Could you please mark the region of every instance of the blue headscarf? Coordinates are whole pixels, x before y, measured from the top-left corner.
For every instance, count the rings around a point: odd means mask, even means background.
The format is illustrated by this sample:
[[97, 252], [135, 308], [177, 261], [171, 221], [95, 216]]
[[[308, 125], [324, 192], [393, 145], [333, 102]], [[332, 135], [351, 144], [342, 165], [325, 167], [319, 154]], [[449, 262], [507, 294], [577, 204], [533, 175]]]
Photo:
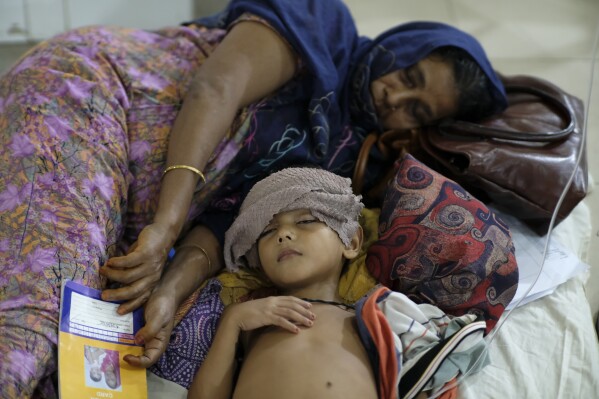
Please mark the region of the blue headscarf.
[[[291, 90], [285, 90], [269, 100], [264, 111], [270, 110], [269, 104], [278, 109], [276, 115], [267, 112], [263, 113], [267, 122], [268, 130], [282, 132], [289, 123], [293, 124], [299, 116], [293, 113], [299, 109], [284, 109], [286, 104], [304, 103], [300, 118], [308, 122], [313, 143], [312, 154], [315, 159], [324, 159], [328, 151], [331, 131], [339, 131], [342, 125], [347, 124], [347, 116], [340, 108], [340, 95], [349, 70], [353, 53], [359, 41], [354, 21], [345, 4], [339, 0], [232, 0], [224, 11], [211, 17], [196, 20], [192, 23], [210, 27], [228, 28], [230, 24], [247, 12], [265, 19], [293, 48], [310, 74]], [[276, 123], [274, 118], [280, 119], [280, 123]]]
[[451, 46], [464, 50], [479, 66], [490, 82], [491, 94], [494, 100], [494, 107], [493, 112], [499, 112], [508, 105], [504, 88], [488, 59], [483, 48], [475, 38], [464, 32], [446, 24], [435, 22], [412, 22], [399, 25], [381, 34], [374, 40], [362, 38], [361, 42], [354, 54], [354, 67], [348, 78], [346, 88], [348, 95], [344, 96], [354, 118], [360, 120], [361, 127], [369, 131], [375, 130], [378, 124], [370, 93], [370, 83], [382, 76], [395, 70], [408, 68], [424, 58], [439, 48]]
[[358, 36], [354, 20], [345, 4], [340, 0], [232, 0], [224, 12], [208, 18], [199, 19], [193, 22], [201, 25], [225, 28], [245, 13], [251, 13], [264, 19], [281, 35], [288, 41], [310, 73], [292, 90], [286, 90], [270, 100], [270, 105], [278, 108], [277, 117], [280, 123], [275, 122], [272, 111], [266, 114], [268, 129], [279, 132], [298, 118], [297, 110], [282, 109], [285, 104], [297, 103], [302, 96], [306, 106], [300, 110], [311, 136], [313, 163], [325, 159], [330, 149], [331, 136], [337, 134], [350, 124], [362, 131], [372, 131], [378, 126], [369, 90], [371, 81], [391, 71], [413, 65], [439, 47], [452, 46], [465, 50], [482, 69], [490, 81], [498, 111], [506, 107], [506, 99], [504, 89], [478, 41], [468, 34], [445, 24], [433, 22], [419, 22], [402, 24], [381, 34], [374, 40]]
[[[234, 204], [229, 208], [221, 210], [224, 215], [235, 215], [235, 209], [256, 181], [274, 171], [290, 165], [320, 165], [325, 169], [346, 177], [351, 177], [361, 145], [366, 134], [378, 128], [369, 88], [372, 80], [394, 69], [406, 67], [416, 63], [438, 47], [455, 46], [467, 51], [490, 79], [498, 110], [506, 105], [504, 89], [480, 45], [472, 36], [444, 24], [423, 22], [401, 25], [382, 34], [374, 40], [359, 36], [352, 16], [342, 0], [232, 0], [222, 13], [190, 22], [207, 27], [227, 29], [245, 13], [253, 14], [267, 21], [289, 44], [301, 60], [302, 69], [294, 79], [274, 94], [249, 108], [244, 144], [229, 167], [227, 179], [217, 196], [224, 200], [219, 202]], [[382, 166], [374, 162], [367, 172], [367, 176], [376, 176]], [[215, 205], [214, 213], [220, 212]]]

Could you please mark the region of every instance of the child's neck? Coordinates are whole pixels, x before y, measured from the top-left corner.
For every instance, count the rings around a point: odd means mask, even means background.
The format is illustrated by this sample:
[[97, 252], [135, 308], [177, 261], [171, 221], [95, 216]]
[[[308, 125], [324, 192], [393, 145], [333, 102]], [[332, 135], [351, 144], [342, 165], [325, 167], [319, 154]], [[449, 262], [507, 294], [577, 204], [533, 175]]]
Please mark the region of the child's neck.
[[317, 286], [303, 287], [302, 288], [286, 290], [281, 294], [293, 296], [300, 298], [316, 299], [320, 300], [341, 302], [342, 300], [338, 293], [338, 289], [337, 285], [333, 286], [329, 285], [321, 285]]

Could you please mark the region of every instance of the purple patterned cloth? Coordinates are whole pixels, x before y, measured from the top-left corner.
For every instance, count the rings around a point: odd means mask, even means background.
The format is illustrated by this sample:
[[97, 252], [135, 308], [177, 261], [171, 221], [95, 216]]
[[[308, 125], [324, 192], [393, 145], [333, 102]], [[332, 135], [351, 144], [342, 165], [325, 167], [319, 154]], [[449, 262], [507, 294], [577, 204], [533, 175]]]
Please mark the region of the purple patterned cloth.
[[206, 357], [215, 334], [218, 321], [224, 309], [224, 305], [220, 297], [222, 286], [217, 279], [211, 279], [202, 290], [198, 298], [185, 316], [172, 332], [167, 350], [155, 365], [148, 369], [158, 376], [177, 383], [188, 390], [196, 373]]
[[[154, 212], [161, 174], [164, 168], [169, 132], [194, 71], [213, 50], [223, 37], [225, 31], [186, 27], [177, 27], [154, 32], [110, 27], [91, 27], [71, 31], [37, 45], [0, 79], [0, 398], [56, 397], [57, 341], [60, 290], [63, 279], [69, 279], [96, 289], [103, 288], [105, 283], [98, 273], [99, 268], [108, 258], [121, 252], [135, 240], [141, 228], [150, 222]], [[205, 171], [209, 181], [194, 197], [193, 212], [198, 213], [219, 185], [232, 151], [242, 145], [227, 135]]]

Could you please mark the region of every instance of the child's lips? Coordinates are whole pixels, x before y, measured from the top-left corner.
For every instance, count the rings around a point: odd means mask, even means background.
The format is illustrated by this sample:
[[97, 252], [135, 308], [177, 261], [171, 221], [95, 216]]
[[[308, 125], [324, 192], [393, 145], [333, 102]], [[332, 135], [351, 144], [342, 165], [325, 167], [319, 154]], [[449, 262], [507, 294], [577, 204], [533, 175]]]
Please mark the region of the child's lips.
[[277, 258], [277, 262], [279, 262], [290, 257], [297, 255], [301, 255], [301, 253], [292, 249], [284, 249], [279, 253]]

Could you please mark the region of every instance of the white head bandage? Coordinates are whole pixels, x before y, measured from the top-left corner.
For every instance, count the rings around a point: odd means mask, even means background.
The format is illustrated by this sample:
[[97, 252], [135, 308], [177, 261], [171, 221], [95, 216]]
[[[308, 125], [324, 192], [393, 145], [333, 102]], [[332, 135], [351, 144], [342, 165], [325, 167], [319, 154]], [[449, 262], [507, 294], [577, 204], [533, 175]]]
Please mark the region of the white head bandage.
[[312, 168], [286, 168], [265, 178], [254, 185], [241, 206], [239, 214], [225, 236], [224, 255], [227, 269], [234, 271], [241, 267], [259, 267], [259, 262], [256, 244], [261, 233], [277, 213], [307, 208], [314, 216], [336, 232], [346, 246], [350, 244], [352, 238], [359, 226], [358, 218], [363, 207], [361, 197], [353, 194], [350, 180], [324, 170]]

